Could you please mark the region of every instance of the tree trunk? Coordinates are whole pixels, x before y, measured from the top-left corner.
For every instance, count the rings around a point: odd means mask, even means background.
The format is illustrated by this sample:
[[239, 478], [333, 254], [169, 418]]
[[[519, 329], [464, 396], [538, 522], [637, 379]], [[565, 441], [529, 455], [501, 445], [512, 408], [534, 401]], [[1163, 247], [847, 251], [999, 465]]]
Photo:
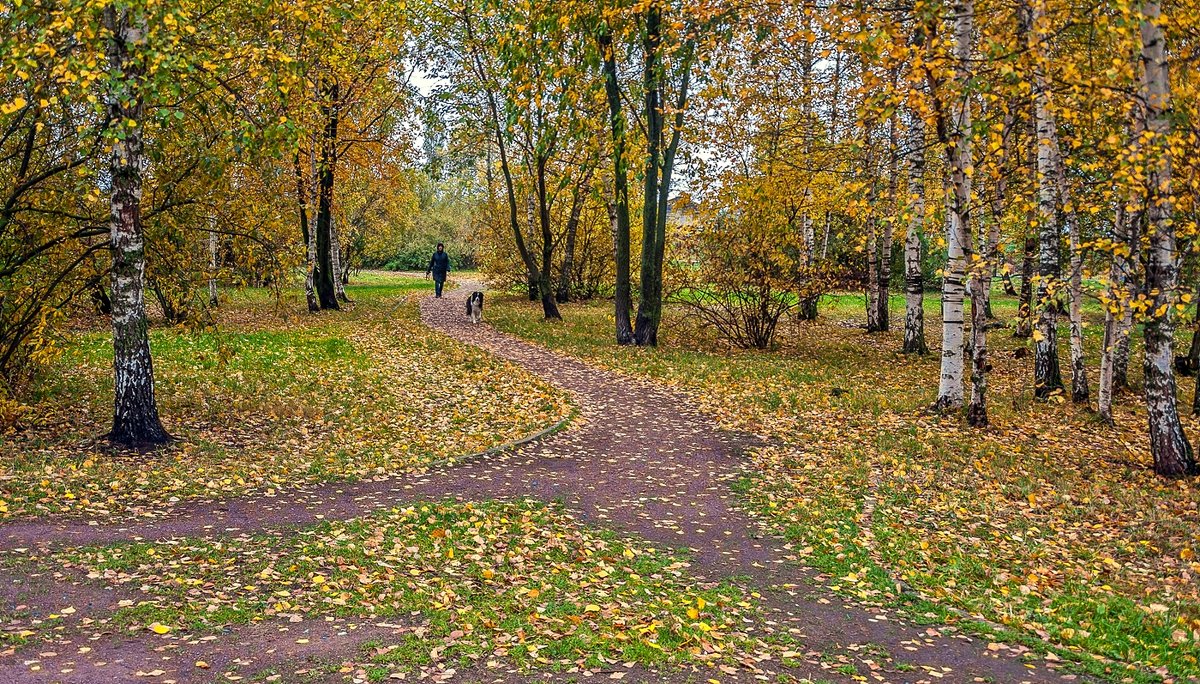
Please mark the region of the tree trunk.
[[[935, 408], [942, 411], [961, 408], [963, 404], [963, 373], [964, 369], [963, 346], [963, 305], [966, 268], [972, 246], [969, 220], [970, 198], [970, 180], [968, 169], [971, 165], [970, 108], [965, 96], [958, 94], [955, 99], [950, 137], [946, 146], [951, 170], [947, 199], [947, 226], [948, 262], [943, 283], [943, 339], [939, 392]], [[956, 70], [956, 81], [963, 87], [968, 81], [973, 41], [973, 0], [957, 0], [954, 5], [954, 23]], [[972, 402], [967, 415], [972, 424], [986, 424], [985, 385], [973, 382]]]
[[340, 302], [349, 302], [344, 286], [342, 260], [342, 248], [340, 242], [340, 237], [336, 217], [330, 216], [330, 243], [331, 271], [335, 296]]
[[306, 261], [305, 292], [309, 312], [319, 311], [320, 307], [315, 290], [316, 249], [316, 231], [310, 227], [307, 204], [307, 185], [299, 158], [298, 149], [294, 156], [294, 169], [296, 177], [297, 198], [300, 226], [306, 249]]
[[909, 216], [905, 244], [905, 297], [906, 311], [903, 349], [904, 353], [928, 354], [924, 328], [923, 305], [924, 284], [921, 263], [921, 239], [925, 216], [925, 186], [924, 182], [925, 166], [925, 122], [921, 113], [915, 109], [909, 111], [910, 127], [908, 133], [908, 200]]
[[659, 51], [661, 46], [661, 11], [658, 6], [652, 4], [646, 15], [645, 37], [643, 41], [644, 57], [643, 82], [643, 116], [646, 123], [646, 152], [644, 169], [643, 218], [643, 240], [641, 258], [641, 284], [634, 330], [634, 342], [640, 346], [656, 346], [657, 332], [661, 316], [661, 267], [655, 257], [657, 253], [657, 224], [662, 148], [664, 130], [663, 109], [661, 101], [663, 77]]
[[897, 205], [898, 167], [897, 115], [893, 113], [889, 120], [888, 203], [888, 214], [882, 223], [877, 266], [877, 279], [876, 319], [880, 333], [890, 331], [890, 284], [891, 280], [894, 239], [894, 215]]
[[573, 275], [576, 240], [581, 217], [585, 188], [591, 177], [590, 167], [585, 173], [584, 177], [573, 190], [571, 210], [567, 221], [563, 263], [556, 298], [559, 303], [565, 303], [570, 301], [572, 293], [572, 279]]
[[879, 302], [880, 296], [879, 287], [881, 279], [879, 275], [879, 222], [875, 213], [876, 195], [873, 181], [872, 186], [868, 194], [868, 201], [870, 215], [867, 219], [867, 235], [866, 248], [867, 270], [865, 286], [865, 304], [867, 320], [866, 327], [868, 333], [882, 332], [882, 324], [879, 318], [880, 309]]
[[1056, 183], [1060, 202], [1068, 225], [1070, 255], [1069, 292], [1070, 346], [1072, 373], [1072, 401], [1076, 403], [1088, 403], [1090, 394], [1086, 371], [1084, 352], [1082, 326], [1082, 280], [1083, 260], [1080, 225], [1078, 215], [1071, 198], [1067, 181], [1064, 162], [1058, 144], [1056, 135], [1053, 141], [1053, 154], [1055, 162]]
[[615, 337], [618, 345], [627, 345], [633, 343], [631, 277], [630, 216], [628, 194], [628, 171], [626, 157], [626, 123], [623, 113], [615, 54], [610, 33], [603, 31], [598, 39], [602, 53], [605, 88], [609, 108], [614, 170], [614, 188], [613, 201], [609, 206], [610, 220], [613, 228], [615, 269]]
[[218, 260], [218, 235], [214, 225], [216, 219], [211, 219], [208, 235], [208, 257], [209, 277], [208, 281], [209, 301], [210, 308], [218, 306], [219, 296], [217, 278], [217, 273], [219, 265]]
[[1011, 271], [1011, 264], [1006, 264], [1006, 265], [1003, 271], [1002, 278], [1004, 293], [1009, 296], [1017, 296], [1018, 292], [1013, 283]]
[[338, 132], [338, 108], [339, 86], [334, 80], [324, 80], [320, 92], [320, 106], [325, 125], [322, 141], [318, 174], [318, 208], [316, 226], [316, 244], [315, 287], [321, 309], [338, 309], [333, 263], [332, 212]]
[[[1101, 354], [1098, 396], [1098, 413], [1101, 420], [1109, 424], [1113, 423], [1112, 406], [1115, 390], [1120, 387], [1117, 383], [1118, 355], [1122, 341], [1127, 341], [1130, 329], [1125, 325], [1126, 315], [1130, 310], [1131, 298], [1128, 290], [1129, 276], [1129, 261], [1118, 249], [1114, 253], [1110, 271], [1110, 301], [1106, 306], [1105, 326]], [[1123, 202], [1117, 202], [1116, 217], [1114, 224], [1115, 239], [1122, 244], [1128, 241], [1128, 215]]]
[[549, 160], [547, 155], [540, 155], [536, 160], [536, 172], [538, 215], [542, 239], [542, 261], [538, 276], [538, 289], [543, 308], [544, 319], [562, 319], [555, 300], [551, 277], [553, 246], [550, 212], [546, 181], [546, 168]]
[[[1034, 73], [1034, 95], [1037, 148], [1039, 255], [1038, 277], [1036, 299], [1039, 312], [1035, 342], [1035, 397], [1046, 398], [1063, 389], [1059, 363], [1057, 341], [1058, 291], [1060, 275], [1060, 241], [1057, 217], [1058, 213], [1055, 154], [1057, 134], [1055, 121], [1050, 109], [1048, 80], [1040, 53], [1040, 41], [1033, 31], [1027, 31], [1028, 46], [1036, 62]], [[1038, 26], [1044, 14], [1044, 0], [1024, 0], [1032, 3], [1029, 15], [1033, 26]]]
[[686, 44], [679, 68], [681, 78], [676, 101], [671, 140], [664, 147], [665, 123], [663, 108], [664, 84], [667, 80], [661, 53], [661, 8], [652, 4], [646, 15], [646, 35], [643, 42], [645, 57], [643, 83], [645, 88], [644, 117], [647, 122], [647, 145], [643, 205], [643, 241], [640, 297], [634, 328], [634, 342], [640, 346], [655, 346], [662, 315], [663, 279], [666, 227], [669, 210], [669, 199], [674, 163], [680, 141], [690, 82], [693, 47], [690, 41]]
[[1177, 272], [1176, 238], [1172, 212], [1172, 164], [1169, 140], [1171, 123], [1168, 119], [1170, 88], [1164, 36], [1158, 0], [1148, 0], [1142, 5], [1140, 111], [1143, 122], [1142, 151], [1146, 157], [1148, 198], [1146, 204], [1149, 239], [1149, 252], [1146, 262], [1146, 293], [1152, 302], [1144, 328], [1145, 351], [1144, 382], [1149, 421], [1150, 444], [1155, 472], [1164, 477], [1182, 477], [1200, 474], [1191, 446], [1184, 433], [1178, 415], [1173, 360], [1173, 306], [1176, 300]]
[[1019, 295], [1018, 318], [1013, 337], [1021, 339], [1029, 338], [1032, 334], [1032, 310], [1033, 282], [1037, 245], [1037, 239], [1032, 235], [1027, 235], [1024, 240], [1021, 276], [1021, 286]]
[[122, 129], [123, 137], [113, 140], [109, 169], [111, 184], [110, 208], [111, 212], [110, 235], [112, 257], [112, 316], [114, 359], [114, 411], [112, 431], [107, 435], [114, 444], [132, 447], [145, 447], [166, 444], [172, 439], [161, 424], [156, 405], [153, 367], [148, 335], [148, 322], [145, 305], [145, 253], [143, 227], [141, 221], [142, 168], [144, 163], [142, 129], [143, 102], [141, 93], [142, 63], [130, 53], [144, 41], [145, 27], [128, 7], [110, 4], [104, 11], [104, 24], [112, 33], [107, 46], [108, 67], [116, 82], [109, 94], [108, 110], [111, 118]]
[[[1000, 170], [992, 200], [992, 214], [983, 249], [985, 263], [983, 271], [987, 281], [984, 293], [986, 319], [991, 320], [996, 319], [992, 310], [991, 293], [991, 286], [998, 270], [999, 262], [999, 242], [1007, 195], [1008, 172], [1006, 167], [1012, 155], [1012, 143], [1015, 124], [1015, 104], [1006, 102], [1002, 127], [1000, 157], [998, 164]], [[1005, 274], [1006, 286], [1012, 288], [1006, 273]]]
[[832, 229], [832, 222], [831, 213], [827, 211], [825, 214], [824, 229], [822, 238], [821, 259], [823, 261], [827, 260], [831, 233]]

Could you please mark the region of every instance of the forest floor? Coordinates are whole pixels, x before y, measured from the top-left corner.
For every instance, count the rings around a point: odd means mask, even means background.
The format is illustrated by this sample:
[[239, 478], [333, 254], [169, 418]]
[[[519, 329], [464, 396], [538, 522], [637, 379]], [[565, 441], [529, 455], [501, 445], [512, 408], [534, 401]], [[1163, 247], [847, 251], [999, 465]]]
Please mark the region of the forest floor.
[[[157, 331], [154, 348], [173, 379], [159, 386], [167, 423], [184, 439], [164, 453], [117, 463], [96, 445], [104, 393], [77, 383], [49, 387], [32, 410], [49, 416], [85, 396], [95, 421], [64, 427], [48, 420], [6, 440], [38, 439], [40, 451], [16, 448], [5, 457], [9, 521], [0, 525], [0, 606], [7, 645], [0, 653], [0, 682], [417, 681], [796, 681], [967, 682], [1148, 681], [1194, 674], [1196, 645], [1187, 525], [1196, 526], [1195, 489], [1156, 484], [1139, 461], [1136, 431], [1124, 435], [1132, 455], [1063, 454], [1113, 437], [1070, 406], [1055, 406], [1045, 434], [996, 428], [979, 437], [916, 411], [928, 360], [908, 361], [842, 322], [850, 304], [831, 299], [823, 334], [766, 355], [724, 351], [697, 330], [658, 351], [610, 349], [605, 307], [569, 306], [567, 324], [542, 324], [521, 301], [489, 299], [487, 317], [498, 327], [540, 342], [535, 345], [465, 320], [460, 295], [416, 301], [419, 282], [372, 274], [349, 312], [278, 322], [261, 296], [228, 304], [223, 335], [237, 340], [241, 377], [228, 381], [230, 361], [207, 363], [221, 346], [201, 332]], [[23, 494], [28, 487], [50, 488], [66, 472], [74, 495], [118, 477], [115, 492], [66, 506]], [[84, 331], [65, 365], [101, 384], [102, 336]], [[249, 421], [279, 388], [296, 409], [259, 426]], [[997, 423], [1049, 412], [1030, 402], [996, 410]], [[456, 458], [561, 424], [520, 446], [467, 459]], [[251, 433], [239, 447], [213, 436], [248, 422]], [[897, 594], [893, 576], [900, 575], [930, 600]], [[57, 472], [35, 482], [26, 452]], [[208, 486], [204, 472], [223, 468], [229, 484]], [[949, 607], [960, 607], [1006, 626], [961, 617]], [[1083, 563], [1085, 547], [1112, 562]], [[238, 453], [247, 444], [277, 458]]]

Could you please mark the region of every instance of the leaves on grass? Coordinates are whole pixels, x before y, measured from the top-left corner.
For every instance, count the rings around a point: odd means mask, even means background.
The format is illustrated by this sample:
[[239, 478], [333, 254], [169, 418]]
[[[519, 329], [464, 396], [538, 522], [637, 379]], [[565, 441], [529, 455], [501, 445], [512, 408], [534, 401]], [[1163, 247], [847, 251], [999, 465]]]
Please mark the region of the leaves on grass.
[[[758, 617], [754, 604], [733, 585], [698, 582], [688, 574], [686, 559], [584, 527], [562, 511], [531, 502], [480, 504], [418, 504], [348, 521], [329, 523], [288, 535], [245, 536], [230, 540], [176, 539], [154, 543], [132, 543], [59, 553], [49, 563], [82, 570], [96, 582], [138, 591], [138, 600], [118, 610], [114, 622], [145, 625], [154, 632], [193, 635], [228, 625], [269, 619], [284, 621], [322, 615], [364, 616], [377, 621], [411, 618], [414, 611], [423, 617], [420, 637], [428, 644], [441, 643], [439, 657], [468, 653], [531, 665], [582, 666], [608, 658], [651, 665], [676, 661], [735, 663], [738, 655], [775, 648], [747, 633]], [[375, 659], [398, 669], [414, 665], [411, 659], [397, 659], [392, 648]]]
[[[938, 376], [937, 359], [899, 355], [899, 334], [867, 336], [849, 319], [863, 316], [860, 297], [827, 297], [822, 302], [823, 321], [790, 325], [780, 336], [782, 348], [774, 353], [732, 352], [676, 316], [667, 322], [664, 348], [636, 353], [610, 345], [612, 313], [604, 306], [575, 307], [565, 325], [539, 326], [520, 302], [497, 300], [490, 317], [497, 326], [612, 369], [649, 375], [686, 390], [703, 410], [728, 428], [770, 436], [777, 445], [753, 450], [754, 468], [745, 493], [764, 516], [792, 538], [798, 557], [828, 573], [830, 586], [861, 601], [879, 603], [895, 600], [894, 574], [929, 597], [1087, 653], [1184, 676], [1200, 675], [1200, 566], [1195, 557], [1200, 519], [1200, 485], [1195, 482], [1164, 482], [1149, 471], [1144, 406], [1131, 394], [1116, 406], [1117, 429], [1099, 424], [1078, 406], [1033, 402], [1031, 361], [1006, 352], [1024, 343], [994, 334], [989, 378], [992, 427], [986, 431], [966, 429], [958, 419], [928, 414]], [[1093, 363], [1102, 326], [1091, 326], [1087, 343]], [[998, 298], [993, 302], [1000, 315], [1011, 314], [1012, 301]], [[1193, 435], [1200, 428], [1195, 417], [1183, 418]]]
[[66, 350], [57, 377], [42, 388], [42, 400], [33, 407], [38, 420], [0, 444], [0, 518], [61, 513], [86, 514], [95, 517], [162, 514], [184, 498], [266, 493], [314, 481], [376, 477], [423, 468], [436, 461], [480, 451], [523, 437], [565, 417], [571, 411], [566, 396], [514, 366], [429, 330], [417, 321], [415, 302], [400, 302], [407, 291], [405, 279], [390, 275], [382, 285], [351, 290], [358, 304], [351, 312], [330, 312], [285, 322], [264, 309], [261, 292], [232, 298], [221, 314], [229, 317], [221, 334], [155, 330], [152, 340], [160, 405], [166, 424], [183, 441], [159, 454], [113, 455], [98, 439], [111, 415], [111, 345], [105, 333], [85, 333]]

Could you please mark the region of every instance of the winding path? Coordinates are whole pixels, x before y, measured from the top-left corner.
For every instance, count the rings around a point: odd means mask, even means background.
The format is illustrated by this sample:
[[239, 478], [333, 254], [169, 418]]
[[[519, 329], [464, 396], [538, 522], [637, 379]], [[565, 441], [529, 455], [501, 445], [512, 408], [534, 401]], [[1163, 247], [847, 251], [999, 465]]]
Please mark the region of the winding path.
[[[582, 411], [570, 428], [503, 453], [413, 475], [349, 484], [329, 484], [282, 492], [271, 498], [254, 497], [185, 505], [168, 518], [125, 524], [96, 525], [78, 521], [37, 520], [0, 525], [0, 549], [237, 533], [353, 517], [408, 501], [452, 496], [464, 500], [528, 497], [563, 503], [583, 520], [668, 546], [693, 550], [691, 573], [708, 581], [732, 577], [762, 595], [767, 628], [791, 632], [809, 648], [809, 662], [783, 672], [828, 681], [850, 681], [849, 677], [814, 663], [821, 654], [878, 652], [867, 680], [915, 684], [926, 682], [1049, 683], [1065, 678], [1041, 660], [1034, 668], [1007, 649], [996, 651], [953, 630], [912, 625], [886, 614], [849, 605], [829, 594], [790, 554], [786, 543], [764, 531], [758, 522], [742, 510], [729, 485], [745, 471], [743, 451], [753, 440], [719, 430], [684, 397], [643, 380], [630, 378], [596, 368], [466, 320], [459, 296], [441, 298], [421, 301], [421, 319], [433, 328], [519, 365], [572, 394]], [[364, 639], [400, 629], [342, 620], [331, 623], [315, 620], [291, 627], [284, 637], [268, 623], [238, 630], [210, 642], [179, 644], [164, 662], [161, 645], [118, 634], [87, 645], [89, 657], [77, 657], [64, 674], [61, 659], [31, 672], [28, 653], [0, 659], [0, 682], [146, 681], [135, 674], [155, 667], [179, 682], [214, 678], [189, 667], [196, 658], [209, 660], [216, 671], [239, 658], [250, 658], [258, 668], [308, 657], [348, 654]], [[9, 604], [62, 606], [66, 600], [112, 606], [120, 597], [68, 578], [19, 578], [0, 570], [0, 596]], [[458, 674], [454, 681], [526, 681], [546, 678], [483, 670]], [[685, 681], [685, 676], [633, 671], [623, 681]], [[295, 633], [310, 629], [312, 649], [295, 648]], [[720, 676], [720, 681], [755, 681], [751, 672]], [[100, 656], [123, 667], [93, 666]], [[465, 282], [462, 289], [480, 288], [477, 283]]]

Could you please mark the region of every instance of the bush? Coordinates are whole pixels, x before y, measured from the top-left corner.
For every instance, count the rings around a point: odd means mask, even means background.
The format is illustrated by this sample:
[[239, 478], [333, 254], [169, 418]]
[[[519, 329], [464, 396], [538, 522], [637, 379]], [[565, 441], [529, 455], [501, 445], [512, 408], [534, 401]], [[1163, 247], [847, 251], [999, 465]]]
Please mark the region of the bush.
[[806, 246], [788, 226], [773, 225], [751, 210], [734, 215], [730, 212], [719, 213], [710, 223], [688, 226], [678, 243], [680, 258], [674, 260], [672, 279], [677, 284], [673, 299], [692, 310], [703, 323], [713, 328], [732, 345], [743, 348], [765, 349], [771, 347], [780, 320], [797, 308], [805, 315], [809, 305], [844, 279], [843, 269], [831, 263], [824, 263], [817, 259], [812, 246]]

